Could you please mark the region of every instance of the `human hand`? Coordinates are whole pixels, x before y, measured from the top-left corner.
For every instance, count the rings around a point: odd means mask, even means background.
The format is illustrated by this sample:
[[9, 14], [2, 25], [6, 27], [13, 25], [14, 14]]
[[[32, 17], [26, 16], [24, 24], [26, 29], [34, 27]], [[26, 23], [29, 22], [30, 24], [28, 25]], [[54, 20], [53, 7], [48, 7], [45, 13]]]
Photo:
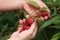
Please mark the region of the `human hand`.
[[[36, 13], [36, 7], [34, 10], [34, 8], [35, 6], [30, 3], [29, 0], [0, 0], [0, 11], [4, 11], [13, 10], [20, 9], [24, 9], [29, 15], [33, 15], [32, 14]], [[49, 14], [48, 14], [50, 18], [50, 11], [49, 8], [44, 4], [46, 3], [44, 3], [40, 0], [32, 0], [35, 1], [37, 3], [39, 8], [45, 7], [46, 9], [47, 7], [47, 12], [48, 10]], [[33, 5], [34, 7], [32, 7]], [[30, 4], [32, 5], [29, 5]]]
[[[36, 13], [36, 11], [37, 7], [36, 7], [32, 4], [31, 3], [29, 0], [27, 0], [23, 3], [23, 7], [26, 12], [30, 15], [32, 15]], [[47, 10], [49, 18], [50, 16], [51, 18], [50, 14], [50, 10], [49, 9], [42, 0], [31, 0], [37, 3], [39, 8], [44, 8], [42, 7], [48, 8], [45, 10]]]
[[25, 23], [25, 19], [21, 20], [19, 22], [18, 30], [12, 34], [10, 38], [7, 40], [30, 40], [34, 38], [36, 34], [37, 30], [37, 27], [36, 22], [33, 22], [33, 23], [29, 29], [27, 30], [23, 30], [25, 31], [19, 32], [22, 30], [23, 26], [22, 27], [23, 23], [24, 21]]

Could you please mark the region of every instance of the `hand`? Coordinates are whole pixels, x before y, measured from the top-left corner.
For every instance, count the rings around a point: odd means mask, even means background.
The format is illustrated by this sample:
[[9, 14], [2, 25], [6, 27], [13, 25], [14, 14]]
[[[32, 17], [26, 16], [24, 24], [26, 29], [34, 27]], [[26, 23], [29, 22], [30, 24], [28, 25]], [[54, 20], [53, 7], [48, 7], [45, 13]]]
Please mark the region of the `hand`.
[[[36, 13], [36, 9], [38, 8], [34, 8], [35, 6], [28, 1], [30, 0], [26, 0], [23, 4], [23, 7], [25, 11], [31, 15], [34, 15], [32, 14]], [[44, 1], [38, 0], [32, 0], [35, 1], [37, 3], [39, 8], [45, 7], [46, 9], [47, 7], [47, 10], [49, 14], [48, 14], [50, 18], [50, 12], [49, 8], [45, 5], [46, 4], [42, 2]]]
[[[37, 31], [37, 25], [36, 25], [36, 22], [33, 22], [33, 24], [31, 26], [28, 30], [25, 30], [21, 32], [20, 31], [22, 30], [23, 27], [22, 25], [23, 25], [23, 22], [25, 22], [25, 19], [19, 21], [19, 27], [17, 31], [12, 34], [11, 37], [9, 38], [9, 40], [30, 40], [33, 39], [35, 36]], [[20, 33], [19, 32], [20, 32]]]
[[[29, 2], [29, 0], [0, 0], [0, 11], [7, 11], [8, 10], [24, 9], [28, 14], [31, 15], [33, 14], [36, 13], [36, 8], [34, 9], [34, 7], [31, 7], [35, 5], [33, 5]], [[49, 17], [50, 17], [50, 11], [49, 8], [45, 5], [46, 4], [41, 1], [41, 0], [32, 0], [35, 1], [38, 5], [39, 8], [46, 7], [48, 12], [49, 12]], [[30, 3], [31, 5], [29, 5]], [[32, 5], [32, 6], [31, 5]]]

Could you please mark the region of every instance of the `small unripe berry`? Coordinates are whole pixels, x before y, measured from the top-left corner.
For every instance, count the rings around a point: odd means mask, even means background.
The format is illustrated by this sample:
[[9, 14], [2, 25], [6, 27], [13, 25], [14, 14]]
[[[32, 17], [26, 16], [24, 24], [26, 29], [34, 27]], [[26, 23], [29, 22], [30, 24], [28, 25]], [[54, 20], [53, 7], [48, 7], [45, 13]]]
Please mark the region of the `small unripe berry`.
[[30, 16], [28, 15], [26, 15], [26, 19], [30, 18]]

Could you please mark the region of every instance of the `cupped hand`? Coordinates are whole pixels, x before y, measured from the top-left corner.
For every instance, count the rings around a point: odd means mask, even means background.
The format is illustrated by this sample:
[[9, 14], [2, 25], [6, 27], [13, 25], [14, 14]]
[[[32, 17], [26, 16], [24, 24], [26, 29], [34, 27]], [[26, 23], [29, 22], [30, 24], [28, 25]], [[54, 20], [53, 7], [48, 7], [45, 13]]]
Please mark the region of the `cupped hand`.
[[36, 22], [33, 22], [31, 26], [28, 30], [23, 30], [25, 31], [19, 32], [22, 30], [23, 26], [23, 22], [25, 22], [25, 19], [21, 20], [19, 22], [18, 30], [12, 34], [10, 38], [7, 40], [30, 40], [34, 38], [36, 34], [37, 30], [37, 27]]

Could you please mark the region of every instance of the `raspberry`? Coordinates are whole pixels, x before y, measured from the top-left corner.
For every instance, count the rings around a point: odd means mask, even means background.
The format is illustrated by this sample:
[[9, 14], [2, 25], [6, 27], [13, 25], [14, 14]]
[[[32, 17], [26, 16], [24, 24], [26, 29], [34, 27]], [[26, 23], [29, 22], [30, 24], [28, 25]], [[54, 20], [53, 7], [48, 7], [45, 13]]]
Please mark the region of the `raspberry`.
[[24, 25], [23, 28], [19, 33], [25, 30], [27, 30], [31, 27]]
[[30, 19], [27, 19], [27, 24], [31, 25], [33, 23], [33, 19], [32, 18], [28, 18]]
[[44, 11], [41, 11], [41, 16], [43, 17], [48, 16], [48, 14], [46, 10], [42, 10]]
[[24, 24], [23, 30], [27, 30], [31, 27], [25, 25]]

